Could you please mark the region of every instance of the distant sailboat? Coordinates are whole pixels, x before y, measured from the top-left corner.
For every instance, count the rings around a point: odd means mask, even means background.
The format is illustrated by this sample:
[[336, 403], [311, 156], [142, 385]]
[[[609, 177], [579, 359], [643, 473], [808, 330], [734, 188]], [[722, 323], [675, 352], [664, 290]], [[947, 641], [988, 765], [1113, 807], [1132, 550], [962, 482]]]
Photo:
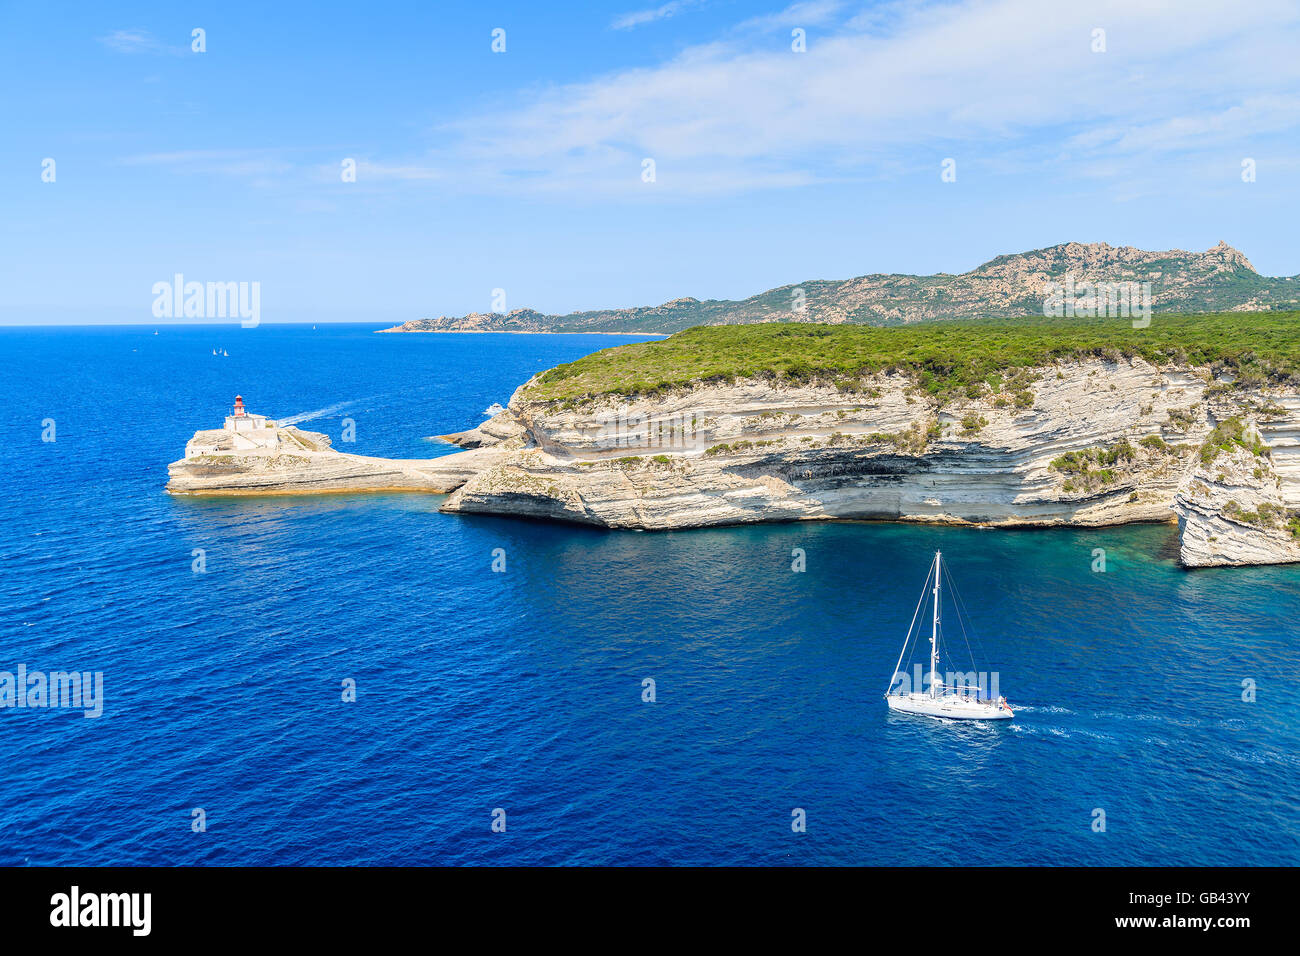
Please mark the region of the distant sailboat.
[[994, 700], [982, 697], [979, 686], [946, 684], [938, 670], [942, 632], [941, 621], [941, 583], [944, 573], [941, 553], [937, 551], [925, 583], [932, 596], [933, 611], [930, 644], [930, 677], [928, 690], [915, 689], [906, 693], [893, 693], [908, 646], [912, 644], [914, 628], [927, 595], [923, 591], [885, 696], [888, 707], [895, 712], [958, 720], [1001, 720], [1014, 718], [1014, 714], [1002, 696]]
[[221, 353], [223, 357], [229, 357], [229, 353], [223, 349]]
[[219, 353], [217, 349], [213, 349], [212, 352], [212, 356], [217, 356]]

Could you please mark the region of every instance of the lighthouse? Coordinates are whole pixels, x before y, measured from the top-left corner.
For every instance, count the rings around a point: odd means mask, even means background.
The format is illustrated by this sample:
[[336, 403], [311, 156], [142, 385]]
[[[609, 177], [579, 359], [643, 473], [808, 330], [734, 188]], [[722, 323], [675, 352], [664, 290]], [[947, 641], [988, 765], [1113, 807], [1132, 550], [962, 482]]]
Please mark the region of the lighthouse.
[[261, 432], [268, 428], [267, 419], [263, 415], [247, 412], [241, 395], [236, 395], [231, 414], [225, 418], [225, 428], [233, 433]]
[[276, 422], [246, 409], [242, 396], [237, 395], [224, 422], [224, 428], [198, 431], [186, 446], [186, 458], [242, 452], [273, 454], [279, 451], [281, 431]]

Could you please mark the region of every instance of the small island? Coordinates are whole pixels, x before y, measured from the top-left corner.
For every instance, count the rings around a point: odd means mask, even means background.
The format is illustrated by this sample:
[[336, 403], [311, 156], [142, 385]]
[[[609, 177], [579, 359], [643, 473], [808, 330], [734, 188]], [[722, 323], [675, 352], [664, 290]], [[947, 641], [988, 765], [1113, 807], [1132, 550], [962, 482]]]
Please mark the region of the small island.
[[1178, 521], [1181, 562], [1188, 567], [1300, 562], [1300, 313], [1280, 312], [1156, 317], [1143, 329], [1117, 319], [1031, 319], [954, 321], [890, 328], [792, 323], [690, 328], [660, 341], [621, 345], [543, 372], [520, 386], [505, 409], [474, 430], [441, 437], [468, 450], [439, 459], [401, 462], [340, 454], [307, 433], [315, 449], [238, 450], [203, 447], [172, 466], [170, 490], [187, 492], [359, 490], [383, 487], [450, 493], [441, 510], [520, 516], [626, 529], [659, 530], [775, 521], [865, 519], [1007, 527], [1096, 526]]

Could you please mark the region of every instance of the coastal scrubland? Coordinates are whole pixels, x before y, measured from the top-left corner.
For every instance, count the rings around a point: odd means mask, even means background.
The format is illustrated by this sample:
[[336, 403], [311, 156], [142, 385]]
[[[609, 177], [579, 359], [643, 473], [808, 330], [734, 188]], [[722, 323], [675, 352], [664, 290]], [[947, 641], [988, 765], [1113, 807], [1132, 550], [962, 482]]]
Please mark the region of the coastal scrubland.
[[528, 390], [529, 400], [570, 402], [605, 395], [651, 395], [694, 383], [770, 377], [796, 382], [827, 381], [851, 391], [868, 376], [893, 370], [913, 377], [917, 387], [939, 399], [993, 392], [1012, 402], [1026, 390], [1025, 370], [1050, 366], [1057, 361], [1093, 357], [1112, 359], [1139, 357], [1158, 366], [1175, 363], [1209, 368], [1231, 380], [1231, 387], [1250, 387], [1272, 382], [1300, 382], [1300, 312], [1153, 315], [1147, 328], [1134, 328], [1128, 319], [1020, 318], [922, 323], [899, 327], [795, 323], [694, 327], [658, 341], [623, 344], [543, 372]]

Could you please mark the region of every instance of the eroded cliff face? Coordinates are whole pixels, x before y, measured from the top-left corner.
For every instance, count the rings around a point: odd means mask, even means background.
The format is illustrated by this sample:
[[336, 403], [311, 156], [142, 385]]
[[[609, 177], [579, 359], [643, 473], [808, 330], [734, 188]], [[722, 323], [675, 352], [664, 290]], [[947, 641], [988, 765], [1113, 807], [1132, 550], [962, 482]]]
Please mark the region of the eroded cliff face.
[[1178, 519], [1182, 532], [1182, 561], [1190, 566], [1300, 562], [1300, 544], [1287, 527], [1300, 503], [1300, 395], [1272, 389], [1239, 390], [1196, 368], [1159, 369], [1143, 361], [1097, 359], [1019, 371], [990, 392], [939, 406], [903, 374], [883, 374], [848, 392], [826, 385], [793, 385], [769, 380], [700, 385], [653, 397], [565, 403], [535, 403], [528, 384], [516, 392], [507, 410], [477, 430], [447, 439], [478, 448], [513, 445], [457, 489], [443, 505], [445, 511], [518, 515], [647, 530], [804, 519], [859, 518], [1020, 526], [1089, 526]]
[[[1173, 507], [1178, 515], [1181, 542], [1180, 560], [1190, 567], [1270, 564], [1300, 561], [1300, 542], [1289, 527], [1290, 516], [1294, 513], [1296, 480], [1293, 473], [1284, 478], [1277, 468], [1270, 468], [1253, 452], [1240, 448], [1225, 452], [1208, 464], [1198, 466], [1180, 488]], [[1294, 465], [1295, 454], [1270, 456]], [[1294, 433], [1287, 436], [1294, 450]]]

